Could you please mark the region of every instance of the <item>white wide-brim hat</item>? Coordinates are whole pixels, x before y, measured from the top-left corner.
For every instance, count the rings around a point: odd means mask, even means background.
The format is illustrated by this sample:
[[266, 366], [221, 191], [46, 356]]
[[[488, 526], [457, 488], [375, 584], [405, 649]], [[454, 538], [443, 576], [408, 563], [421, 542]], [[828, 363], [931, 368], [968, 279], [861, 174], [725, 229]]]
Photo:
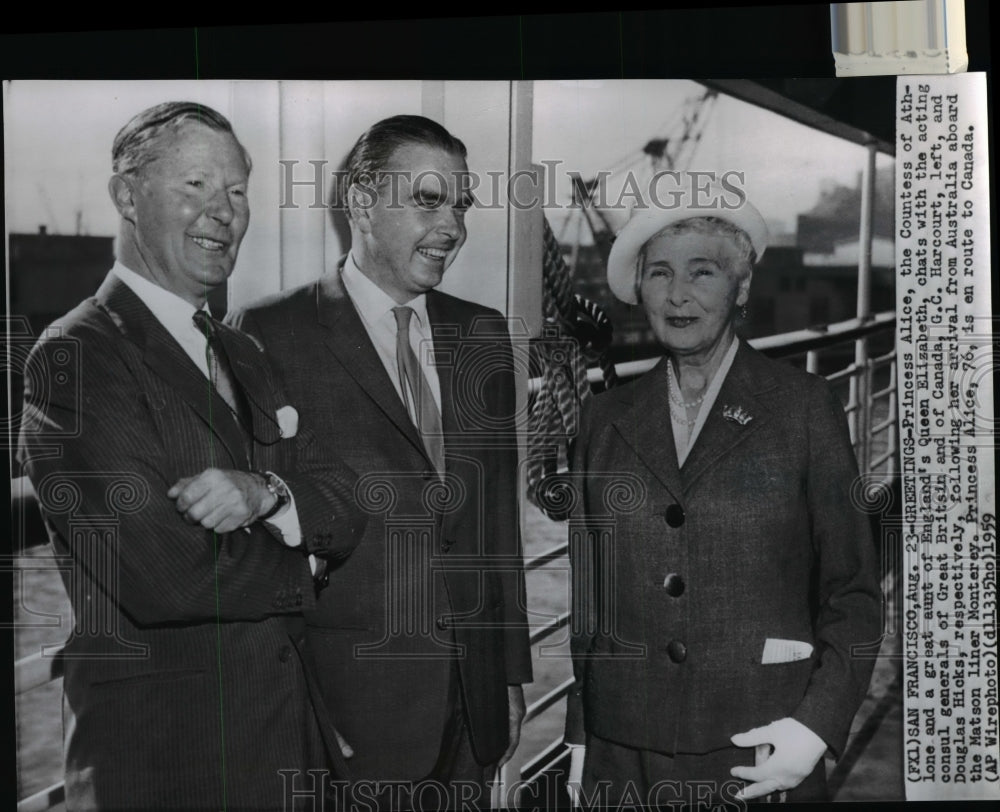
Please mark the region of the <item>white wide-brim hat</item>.
[[637, 202], [627, 223], [618, 234], [612, 245], [607, 265], [607, 279], [611, 290], [617, 298], [629, 304], [637, 304], [637, 281], [639, 277], [639, 252], [652, 237], [671, 224], [694, 217], [712, 217], [729, 222], [747, 233], [759, 261], [767, 247], [768, 229], [759, 211], [748, 201], [745, 193], [735, 180], [727, 182], [726, 187], [708, 180], [710, 173], [670, 172], [671, 183], [658, 184], [655, 194], [650, 194], [645, 201]]

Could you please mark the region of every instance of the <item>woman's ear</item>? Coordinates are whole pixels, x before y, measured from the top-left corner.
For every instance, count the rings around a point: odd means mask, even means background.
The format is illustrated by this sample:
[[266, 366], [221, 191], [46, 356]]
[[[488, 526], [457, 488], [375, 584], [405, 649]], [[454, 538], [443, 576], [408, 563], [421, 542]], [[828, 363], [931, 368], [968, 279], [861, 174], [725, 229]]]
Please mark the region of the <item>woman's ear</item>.
[[738, 294], [736, 300], [736, 305], [740, 307], [744, 306], [748, 300], [750, 287], [752, 279], [752, 269], [749, 269], [744, 277], [738, 284]]
[[645, 251], [640, 251], [636, 261], [636, 268], [634, 288], [635, 300], [636, 305], [642, 305], [642, 280], [644, 267]]

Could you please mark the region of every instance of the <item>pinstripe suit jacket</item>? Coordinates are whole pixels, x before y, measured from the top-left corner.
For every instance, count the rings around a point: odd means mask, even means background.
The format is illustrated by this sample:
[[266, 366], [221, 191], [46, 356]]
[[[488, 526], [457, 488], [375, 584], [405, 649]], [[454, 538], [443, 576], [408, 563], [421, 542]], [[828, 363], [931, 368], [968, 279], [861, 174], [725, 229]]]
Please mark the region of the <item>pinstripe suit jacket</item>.
[[483, 765], [497, 761], [508, 744], [507, 685], [531, 681], [516, 490], [517, 447], [513, 429], [514, 385], [511, 351], [505, 322], [497, 312], [434, 290], [426, 294], [441, 388], [447, 488], [441, 489], [426, 451], [337, 273], [328, 273], [316, 282], [256, 303], [234, 316], [235, 324], [261, 340], [280, 372], [289, 397], [316, 432], [318, 446], [340, 455], [359, 475], [359, 498], [370, 515], [364, 537], [353, 554], [332, 572], [329, 585], [306, 615], [310, 648], [317, 660], [317, 673], [337, 724], [356, 752], [349, 765], [354, 776], [364, 779], [420, 779], [429, 773], [438, 755], [448, 708], [449, 670], [457, 662], [474, 752]]
[[302, 612], [315, 601], [311, 572], [303, 552], [285, 547], [261, 523], [220, 537], [184, 522], [165, 493], [176, 480], [212, 468], [278, 471], [292, 488], [303, 529], [318, 553], [345, 554], [359, 537], [343, 498], [352, 486], [349, 469], [295, 475], [297, 441], [282, 439], [274, 415], [285, 402], [262, 352], [250, 338], [226, 327], [220, 334], [253, 413], [253, 447], [224, 404], [182, 349], [129, 288], [111, 273], [97, 293], [54, 324], [33, 350], [27, 364], [21, 458], [36, 490], [75, 613], [75, 628], [65, 648], [66, 782], [68, 809], [274, 809], [282, 807], [283, 780], [277, 770], [326, 766], [296, 644], [302, 642]]
[[[881, 613], [877, 561], [868, 518], [851, 497], [857, 469], [841, 403], [824, 380], [768, 358], [742, 343], [702, 430], [683, 466], [678, 468], [669, 415], [666, 360], [637, 381], [598, 396], [588, 406], [574, 451], [574, 475], [584, 482], [573, 538], [575, 688], [568, 701], [567, 741], [583, 743], [585, 730], [624, 745], [667, 753], [701, 753], [731, 745], [730, 736], [789, 715], [801, 721], [839, 754], [867, 688], [874, 659], [853, 655], [852, 648], [879, 640]], [[814, 647], [805, 660], [762, 664], [766, 638], [802, 641]], [[634, 496], [608, 495], [606, 486], [619, 475], [627, 476]], [[742, 421], [732, 418], [736, 406], [743, 408]]]

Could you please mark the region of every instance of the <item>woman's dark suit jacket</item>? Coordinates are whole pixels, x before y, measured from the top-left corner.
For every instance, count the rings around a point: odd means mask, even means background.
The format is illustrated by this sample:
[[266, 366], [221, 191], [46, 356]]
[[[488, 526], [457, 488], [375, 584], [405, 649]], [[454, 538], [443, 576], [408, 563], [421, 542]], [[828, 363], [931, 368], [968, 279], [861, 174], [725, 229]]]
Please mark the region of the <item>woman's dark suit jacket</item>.
[[[842, 405], [825, 380], [769, 359], [742, 342], [713, 407], [683, 466], [679, 470], [670, 423], [665, 359], [638, 381], [597, 396], [585, 410], [573, 456], [574, 474], [583, 487], [570, 532], [574, 582], [573, 644], [576, 683], [568, 704], [567, 742], [584, 742], [584, 731], [633, 747], [668, 753], [702, 753], [731, 745], [730, 736], [790, 715], [807, 726], [839, 754], [868, 685], [874, 659], [851, 649], [879, 639], [881, 607], [877, 560], [868, 518], [851, 497], [858, 473]], [[807, 642], [814, 650], [806, 660], [761, 664], [767, 638]]]

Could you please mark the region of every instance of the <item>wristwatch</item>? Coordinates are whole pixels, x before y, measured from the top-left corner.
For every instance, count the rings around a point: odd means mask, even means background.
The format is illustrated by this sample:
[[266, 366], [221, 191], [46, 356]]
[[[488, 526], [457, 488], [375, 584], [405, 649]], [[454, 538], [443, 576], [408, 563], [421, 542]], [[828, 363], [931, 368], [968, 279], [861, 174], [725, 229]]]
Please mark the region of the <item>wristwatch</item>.
[[273, 517], [281, 510], [291, 502], [291, 496], [289, 490], [285, 482], [272, 472], [256, 472], [262, 479], [264, 485], [269, 492], [276, 497], [276, 501], [270, 510], [265, 514], [259, 517], [260, 520], [267, 520]]

